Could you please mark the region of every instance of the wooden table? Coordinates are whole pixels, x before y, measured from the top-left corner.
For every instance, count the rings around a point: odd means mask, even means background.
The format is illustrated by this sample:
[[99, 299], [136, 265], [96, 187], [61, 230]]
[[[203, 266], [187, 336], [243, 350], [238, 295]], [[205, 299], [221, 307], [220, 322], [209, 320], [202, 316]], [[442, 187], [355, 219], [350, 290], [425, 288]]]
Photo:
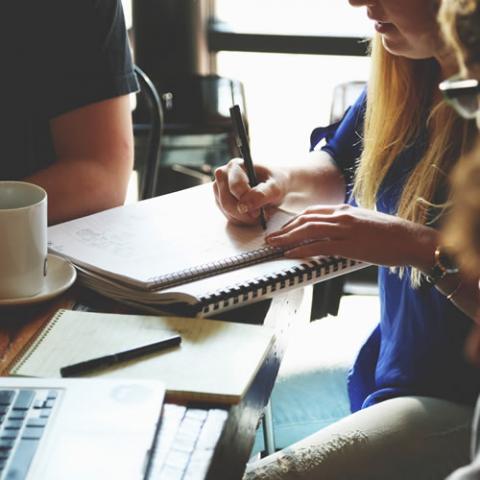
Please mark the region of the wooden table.
[[[211, 480], [233, 480], [242, 478], [253, 444], [256, 430], [270, 396], [288, 340], [289, 332], [292, 326], [310, 321], [311, 308], [311, 287], [281, 294], [270, 302], [264, 302], [221, 314], [220, 319], [260, 324], [275, 328], [276, 338], [262, 366], [258, 372], [249, 390], [240, 403], [230, 408], [228, 418], [214, 453], [206, 479]], [[98, 306], [98, 311], [126, 311], [118, 304], [102, 301], [75, 286], [59, 299], [35, 306], [0, 308], [0, 375], [8, 375], [8, 364], [29, 342], [59, 308], [72, 308], [79, 299], [83, 304], [91, 302], [93, 307]]]

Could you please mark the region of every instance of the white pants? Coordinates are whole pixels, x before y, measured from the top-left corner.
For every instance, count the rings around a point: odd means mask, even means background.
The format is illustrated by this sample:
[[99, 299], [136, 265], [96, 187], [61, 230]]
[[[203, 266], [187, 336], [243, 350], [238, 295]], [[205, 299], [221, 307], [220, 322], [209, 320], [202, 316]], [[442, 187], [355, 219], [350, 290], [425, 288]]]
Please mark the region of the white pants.
[[448, 480], [476, 480], [480, 479], [480, 396], [477, 401], [474, 417], [472, 428], [472, 437], [470, 453], [471, 455], [471, 463], [454, 472], [451, 476], [448, 477]]
[[430, 480], [443, 479], [455, 469], [468, 462], [471, 424], [473, 415], [473, 408], [438, 399], [423, 397], [402, 397], [385, 401], [355, 413], [323, 429], [288, 448], [248, 466], [244, 480], [374, 480]]

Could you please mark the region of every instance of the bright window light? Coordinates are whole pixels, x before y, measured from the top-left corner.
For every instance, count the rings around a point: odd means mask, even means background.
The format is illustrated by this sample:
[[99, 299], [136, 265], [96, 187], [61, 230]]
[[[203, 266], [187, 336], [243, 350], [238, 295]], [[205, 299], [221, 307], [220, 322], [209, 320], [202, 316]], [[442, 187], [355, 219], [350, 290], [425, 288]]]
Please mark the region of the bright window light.
[[364, 37], [373, 34], [372, 22], [367, 19], [364, 8], [354, 8], [350, 6], [347, 0], [228, 0], [215, 0], [215, 14], [218, 19], [226, 22], [235, 30], [248, 32], [286, 34], [325, 35], [356, 36]]
[[132, 0], [122, 0], [122, 4], [124, 12], [125, 18], [126, 28], [128, 29], [132, 27]]
[[290, 163], [304, 157], [309, 147], [309, 138], [312, 128], [329, 125], [333, 89], [339, 84], [352, 81], [367, 81], [369, 66], [369, 59], [365, 57], [342, 57], [332, 56], [221, 52], [217, 58], [219, 75], [240, 80], [244, 85], [250, 131], [252, 154], [259, 161]]
[[[220, 52], [217, 56], [217, 70], [219, 75], [239, 80], [244, 83], [252, 148], [252, 152], [258, 160], [285, 162], [295, 161], [308, 151], [310, 131], [317, 126], [329, 124], [333, 90], [338, 84], [354, 81], [367, 81], [370, 61], [365, 57], [343, 57], [337, 56]], [[365, 9], [351, 7], [346, 0], [216, 0], [216, 18], [226, 22], [236, 31], [300, 35], [329, 35], [363, 37], [371, 36], [372, 22], [367, 19]]]

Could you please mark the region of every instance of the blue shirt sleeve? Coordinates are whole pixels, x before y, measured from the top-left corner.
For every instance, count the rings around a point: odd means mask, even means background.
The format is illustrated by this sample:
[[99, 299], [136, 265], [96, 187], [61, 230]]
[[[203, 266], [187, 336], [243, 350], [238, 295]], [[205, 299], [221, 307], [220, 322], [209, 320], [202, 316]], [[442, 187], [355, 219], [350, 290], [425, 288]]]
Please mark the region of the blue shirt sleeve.
[[310, 151], [314, 150], [322, 140], [326, 140], [326, 144], [321, 149], [330, 155], [342, 173], [345, 178], [347, 189], [347, 198], [350, 194], [358, 161], [361, 155], [363, 144], [362, 142], [366, 101], [366, 90], [364, 90], [355, 103], [348, 109], [343, 117], [338, 123], [325, 127], [316, 128], [312, 133], [310, 139]]

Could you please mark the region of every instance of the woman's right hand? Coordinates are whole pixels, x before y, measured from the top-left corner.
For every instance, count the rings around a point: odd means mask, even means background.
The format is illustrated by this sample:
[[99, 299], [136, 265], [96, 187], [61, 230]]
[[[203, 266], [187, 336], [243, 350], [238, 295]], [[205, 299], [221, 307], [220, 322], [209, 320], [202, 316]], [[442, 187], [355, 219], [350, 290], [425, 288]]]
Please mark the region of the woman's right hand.
[[280, 169], [274, 169], [260, 165], [255, 165], [255, 171], [259, 184], [255, 187], [250, 187], [247, 175], [242, 158], [235, 158], [224, 166], [218, 168], [215, 172], [215, 180], [213, 185], [216, 202], [221, 210], [230, 222], [237, 224], [250, 225], [257, 225], [261, 207], [263, 208], [268, 219], [270, 208], [282, 203], [287, 193], [288, 174]]

